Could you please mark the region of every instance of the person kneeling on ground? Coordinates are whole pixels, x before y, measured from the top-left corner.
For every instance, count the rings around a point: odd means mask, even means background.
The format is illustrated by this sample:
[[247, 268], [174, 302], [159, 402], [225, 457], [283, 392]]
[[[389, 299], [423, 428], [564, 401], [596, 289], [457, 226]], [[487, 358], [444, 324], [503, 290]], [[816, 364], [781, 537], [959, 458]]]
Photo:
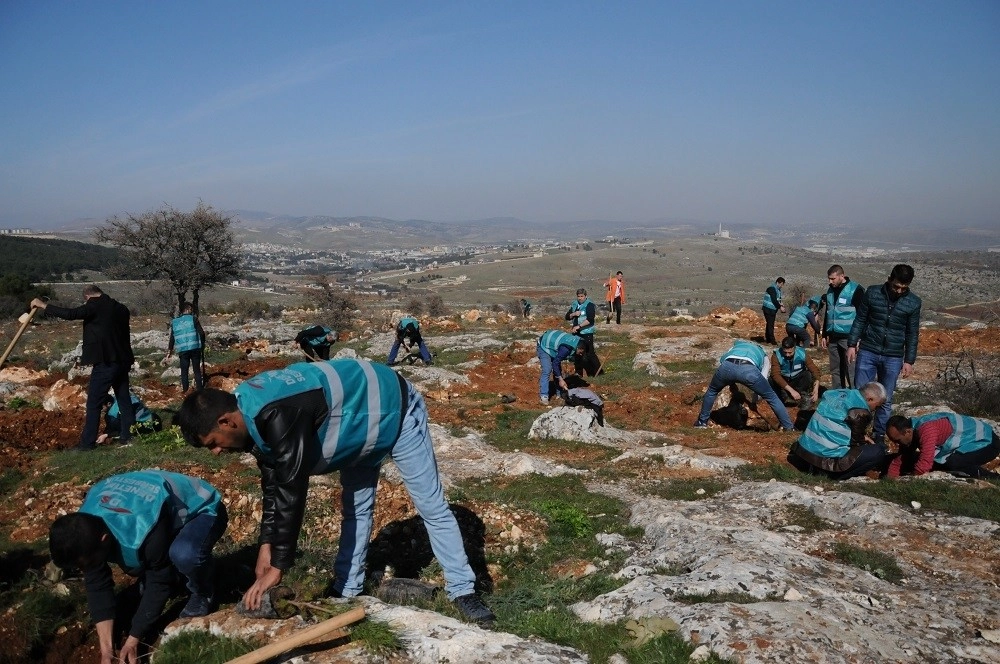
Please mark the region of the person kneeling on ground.
[[769, 382], [776, 393], [788, 395], [783, 401], [787, 405], [797, 405], [801, 409], [807, 409], [818, 402], [820, 370], [812, 359], [807, 356], [805, 349], [797, 345], [795, 337], [790, 335], [783, 339], [779, 348], [774, 350], [775, 361], [771, 365]]
[[887, 450], [882, 442], [873, 442], [866, 432], [872, 421], [872, 412], [886, 400], [885, 387], [876, 382], [870, 382], [859, 390], [853, 389], [826, 390], [805, 431], [791, 448], [787, 460], [799, 470], [816, 474], [825, 474], [836, 481], [863, 475], [872, 470], [879, 470], [886, 460]]
[[887, 421], [886, 436], [899, 447], [899, 453], [889, 464], [887, 476], [895, 478], [902, 474], [924, 475], [934, 469], [976, 478], [997, 478], [998, 474], [985, 470], [981, 466], [1000, 455], [1000, 438], [987, 423], [979, 419], [947, 412], [937, 412], [911, 419], [900, 415], [894, 415]]
[[[130, 391], [130, 398], [135, 417], [135, 422], [130, 433], [139, 434], [158, 432], [162, 430], [162, 422], [160, 417], [146, 406], [137, 395]], [[97, 443], [104, 443], [109, 437], [120, 436], [121, 428], [120, 410], [117, 400], [113, 394], [109, 394], [106, 400], [108, 407], [104, 417], [105, 423], [105, 432], [97, 438]]]
[[391, 366], [395, 364], [400, 345], [405, 345], [407, 352], [415, 345], [418, 347], [421, 358], [425, 365], [432, 365], [432, 358], [422, 338], [419, 321], [411, 317], [403, 317], [397, 325], [395, 341], [390, 350], [387, 360], [387, 364]]
[[475, 576], [465, 551], [458, 523], [446, 500], [436, 465], [424, 399], [412, 385], [387, 366], [356, 359], [291, 364], [287, 369], [264, 372], [242, 383], [231, 393], [209, 387], [186, 397], [176, 418], [185, 439], [194, 447], [206, 447], [214, 454], [249, 451], [256, 457], [262, 478], [263, 506], [255, 582], [242, 596], [247, 609], [259, 609], [263, 594], [279, 583], [293, 563], [305, 509], [310, 476], [340, 471], [342, 491], [342, 527], [330, 593], [347, 598], [362, 593], [380, 465], [387, 456], [392, 458], [427, 529], [433, 552], [444, 571], [445, 591], [463, 617], [482, 625], [490, 625], [496, 617], [475, 592]]
[[[48, 536], [52, 562], [60, 568], [77, 568], [83, 571], [90, 614], [96, 625], [103, 662], [119, 661], [129, 664], [138, 662], [138, 645], [146, 638], [170, 597], [175, 572], [179, 571], [186, 579], [191, 595], [179, 617], [203, 616], [210, 613], [214, 599], [212, 568], [212, 548], [225, 531], [229, 520], [217, 489], [203, 480], [180, 474], [157, 470], [143, 470], [111, 476], [95, 484], [88, 493], [79, 511], [61, 516], [53, 522]], [[143, 578], [140, 603], [131, 623], [128, 637], [114, 660], [115, 583], [108, 562], [115, 562], [129, 574]]]
[[765, 377], [770, 373], [770, 357], [760, 345], [750, 341], [736, 340], [731, 348], [721, 356], [719, 366], [713, 375], [702, 401], [701, 410], [694, 426], [698, 428], [707, 427], [714, 403], [719, 393], [724, 387], [737, 383], [745, 385], [768, 402], [778, 419], [782, 430], [791, 431], [795, 428], [785, 407]]
[[603, 406], [604, 402], [599, 395], [589, 389], [589, 384], [577, 375], [575, 376], [570, 376], [565, 379], [569, 389], [564, 399], [566, 405], [573, 407], [579, 406], [594, 411], [598, 424], [603, 427], [604, 425]]

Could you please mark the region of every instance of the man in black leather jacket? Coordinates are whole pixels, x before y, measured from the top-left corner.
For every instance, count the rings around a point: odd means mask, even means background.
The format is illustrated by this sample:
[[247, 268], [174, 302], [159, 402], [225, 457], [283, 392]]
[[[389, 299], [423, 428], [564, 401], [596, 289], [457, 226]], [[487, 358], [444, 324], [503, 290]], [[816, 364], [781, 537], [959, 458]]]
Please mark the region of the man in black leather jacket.
[[128, 443], [134, 421], [134, 413], [130, 397], [128, 376], [134, 357], [130, 342], [130, 313], [127, 307], [105, 294], [98, 286], [91, 284], [83, 288], [84, 304], [74, 308], [61, 307], [36, 298], [31, 302], [31, 306], [44, 310], [47, 315], [65, 319], [83, 321], [83, 334], [81, 364], [93, 365], [88, 385], [85, 422], [77, 450], [85, 451], [95, 449], [103, 406], [109, 389], [113, 389], [121, 410], [121, 429], [120, 440], [123, 445]]

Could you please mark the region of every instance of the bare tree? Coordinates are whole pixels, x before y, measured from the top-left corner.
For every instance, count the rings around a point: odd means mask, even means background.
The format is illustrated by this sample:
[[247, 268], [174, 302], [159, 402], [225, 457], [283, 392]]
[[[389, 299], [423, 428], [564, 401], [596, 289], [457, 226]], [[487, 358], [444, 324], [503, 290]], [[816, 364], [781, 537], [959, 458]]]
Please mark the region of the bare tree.
[[122, 263], [117, 268], [116, 273], [140, 278], [149, 283], [157, 278], [169, 281], [177, 298], [178, 308], [184, 301], [191, 301], [196, 313], [199, 309], [199, 294], [202, 289], [242, 275], [246, 260], [232, 232], [232, 219], [200, 201], [192, 212], [183, 212], [165, 204], [162, 208], [139, 215], [127, 214], [123, 217], [113, 216], [94, 233], [98, 242], [111, 244], [124, 250]]

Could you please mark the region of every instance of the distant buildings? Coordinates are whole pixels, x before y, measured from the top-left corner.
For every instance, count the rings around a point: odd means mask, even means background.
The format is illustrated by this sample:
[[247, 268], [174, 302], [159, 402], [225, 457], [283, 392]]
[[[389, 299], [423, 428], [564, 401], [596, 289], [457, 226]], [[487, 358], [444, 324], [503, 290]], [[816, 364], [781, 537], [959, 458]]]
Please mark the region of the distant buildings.
[[27, 235], [32, 234], [32, 230], [29, 228], [21, 228], [7, 229], [3, 228], [5, 229], [0, 229], [0, 235]]
[[720, 221], [718, 232], [714, 235], [721, 238], [730, 238], [730, 231], [726, 230], [723, 230], [722, 224]]

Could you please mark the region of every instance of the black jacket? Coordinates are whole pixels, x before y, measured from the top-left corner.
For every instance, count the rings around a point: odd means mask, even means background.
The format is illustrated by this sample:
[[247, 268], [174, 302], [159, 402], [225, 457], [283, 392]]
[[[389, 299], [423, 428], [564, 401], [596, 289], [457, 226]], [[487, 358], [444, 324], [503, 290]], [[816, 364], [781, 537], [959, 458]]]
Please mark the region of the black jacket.
[[88, 299], [84, 305], [72, 309], [50, 304], [45, 308], [45, 314], [68, 320], [83, 320], [83, 342], [81, 363], [88, 365], [107, 363], [115, 363], [129, 366], [135, 361], [130, 341], [130, 313], [127, 307], [103, 293], [98, 297]]
[[890, 357], [902, 357], [905, 363], [912, 364], [916, 361], [921, 307], [921, 299], [910, 291], [893, 301], [885, 284], [870, 286], [864, 294], [847, 342], [851, 347], [860, 341], [860, 349]]

